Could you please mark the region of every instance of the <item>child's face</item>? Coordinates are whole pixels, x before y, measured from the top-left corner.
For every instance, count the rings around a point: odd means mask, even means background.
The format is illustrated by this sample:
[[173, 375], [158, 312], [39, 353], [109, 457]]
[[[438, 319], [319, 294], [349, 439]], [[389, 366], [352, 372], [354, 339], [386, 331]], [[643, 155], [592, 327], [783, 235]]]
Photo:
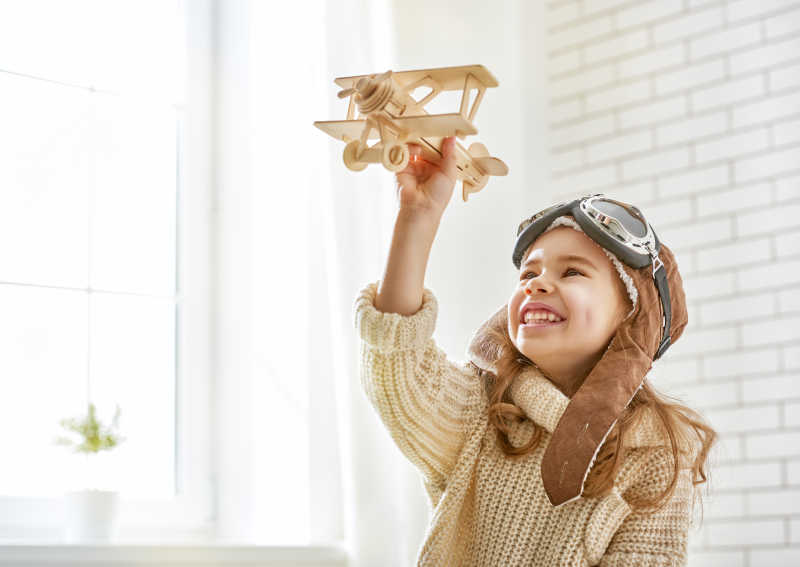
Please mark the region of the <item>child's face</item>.
[[[518, 350], [534, 362], [567, 396], [571, 397], [603, 354], [620, 324], [632, 307], [627, 291], [611, 260], [590, 237], [570, 227], [560, 226], [539, 236], [523, 257], [514, 290], [508, 304], [508, 332]], [[562, 324], [538, 327], [523, 327], [520, 317], [520, 308], [527, 302], [543, 302], [562, 315], [565, 320]], [[559, 258], [568, 254], [580, 255], [594, 265]], [[528, 260], [536, 260], [533, 264], [525, 265]], [[530, 296], [525, 293], [525, 288], [530, 288]]]

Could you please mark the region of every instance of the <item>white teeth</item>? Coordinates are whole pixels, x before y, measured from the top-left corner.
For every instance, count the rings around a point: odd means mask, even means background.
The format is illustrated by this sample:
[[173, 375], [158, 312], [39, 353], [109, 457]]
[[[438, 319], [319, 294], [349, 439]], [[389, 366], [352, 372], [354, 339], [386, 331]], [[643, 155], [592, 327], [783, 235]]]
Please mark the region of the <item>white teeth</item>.
[[526, 312], [525, 317], [525, 324], [533, 320], [538, 321], [544, 321], [546, 320], [554, 322], [562, 321], [563, 319], [552, 313], [545, 310], [540, 310], [536, 311], [530, 311]]

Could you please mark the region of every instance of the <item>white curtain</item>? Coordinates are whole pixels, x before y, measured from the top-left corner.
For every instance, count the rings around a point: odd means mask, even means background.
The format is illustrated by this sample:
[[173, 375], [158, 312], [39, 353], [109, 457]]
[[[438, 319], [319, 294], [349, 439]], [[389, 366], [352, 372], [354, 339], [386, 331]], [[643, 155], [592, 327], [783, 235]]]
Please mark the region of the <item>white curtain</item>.
[[[309, 239], [307, 252], [309, 275], [308, 304], [313, 306], [311, 319], [321, 324], [308, 335], [312, 365], [325, 370], [310, 373], [310, 387], [311, 467], [312, 501], [341, 505], [342, 518], [316, 518], [317, 524], [312, 526], [312, 538], [328, 539], [339, 524], [354, 565], [408, 566], [413, 563], [427, 523], [424, 495], [418, 476], [391, 441], [360, 387], [357, 337], [353, 325], [353, 302], [362, 285], [382, 275], [396, 212], [393, 175], [375, 164], [358, 173], [345, 169], [341, 156], [344, 144], [310, 125], [313, 120], [344, 120], [348, 100], [334, 96], [340, 88], [333, 83], [334, 77], [379, 72], [395, 67], [389, 2], [352, 1], [328, 4], [324, 22], [325, 37], [318, 49], [327, 56], [319, 61], [312, 53], [314, 79], [323, 103], [313, 115], [307, 114], [298, 127], [313, 146], [307, 153], [309, 166], [314, 168], [313, 181], [309, 186]], [[341, 477], [330, 466], [336, 457], [341, 467]], [[329, 430], [329, 423], [336, 423], [338, 431]]]
[[[392, 176], [374, 166], [358, 174], [346, 170], [340, 158], [343, 145], [312, 125], [315, 120], [344, 119], [347, 101], [336, 98], [335, 77], [381, 71], [393, 67], [388, 3], [360, 1], [283, 3], [278, 11], [273, 3], [243, 0], [218, 3], [219, 46], [216, 145], [219, 247], [217, 253], [219, 353], [216, 402], [221, 460], [219, 505], [220, 539], [257, 541], [268, 544], [324, 544], [341, 539], [357, 565], [409, 565], [412, 561], [426, 522], [424, 507], [408, 512], [407, 502], [424, 503], [421, 485], [376, 418], [359, 386], [357, 351], [351, 309], [359, 286], [380, 275], [396, 208]], [[417, 494], [406, 495], [409, 485]]]
[[[219, 357], [217, 410], [219, 451], [224, 454], [218, 509], [222, 520], [220, 537], [286, 545], [304, 528], [312, 545], [343, 539], [354, 565], [408, 566], [414, 563], [430, 517], [420, 476], [398, 450], [359, 386], [359, 342], [353, 324], [353, 303], [360, 288], [383, 275], [397, 209], [393, 175], [376, 163], [357, 173], [346, 170], [341, 157], [344, 145], [311, 125], [316, 120], [344, 120], [348, 100], [336, 98], [335, 77], [395, 70], [480, 63], [496, 74], [504, 91], [487, 91], [476, 122], [481, 134], [461, 144], [481, 141], [511, 167], [508, 178], [493, 178], [483, 191], [463, 204], [458, 183], [431, 254], [426, 282], [441, 301], [435, 337], [453, 359], [461, 359], [471, 332], [506, 299], [515, 274], [510, 258], [516, 224], [532, 207], [549, 201], [544, 178], [542, 130], [542, 102], [540, 48], [539, 17], [517, 0], [489, 9], [477, 1], [433, 5], [426, 2], [362, 1], [282, 3], [279, 11], [272, 2], [236, 0], [219, 3], [220, 49], [216, 156], [220, 244], [217, 252]], [[537, 50], [529, 59], [520, 54], [526, 49]], [[530, 175], [525, 160], [537, 164]]]

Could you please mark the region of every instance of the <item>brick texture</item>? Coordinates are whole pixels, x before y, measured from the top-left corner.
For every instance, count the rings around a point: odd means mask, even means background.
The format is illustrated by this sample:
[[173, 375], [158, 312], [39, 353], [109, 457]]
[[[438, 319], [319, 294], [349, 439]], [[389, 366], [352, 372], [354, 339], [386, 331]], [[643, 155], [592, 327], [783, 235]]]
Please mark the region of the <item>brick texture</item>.
[[597, 191], [635, 204], [651, 219], [661, 237], [677, 255], [689, 303], [689, 323], [683, 336], [654, 368], [656, 387], [700, 412], [720, 434], [720, 443], [711, 457], [702, 524], [694, 527], [690, 536], [690, 566], [757, 566], [800, 565], [800, 296], [800, 0], [559, 0], [548, 3], [549, 144], [553, 202]]

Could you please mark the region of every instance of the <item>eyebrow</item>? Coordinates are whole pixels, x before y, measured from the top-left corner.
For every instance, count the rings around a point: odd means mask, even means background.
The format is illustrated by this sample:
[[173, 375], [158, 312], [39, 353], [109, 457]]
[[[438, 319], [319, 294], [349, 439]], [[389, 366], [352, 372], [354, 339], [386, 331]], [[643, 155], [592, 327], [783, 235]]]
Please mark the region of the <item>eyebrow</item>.
[[[596, 271], [598, 270], [596, 266], [590, 261], [586, 258], [578, 255], [572, 254], [558, 256], [557, 260], [568, 261], [586, 264]], [[521, 270], [531, 264], [541, 261], [537, 258], [527, 260], [523, 265], [522, 263]]]

